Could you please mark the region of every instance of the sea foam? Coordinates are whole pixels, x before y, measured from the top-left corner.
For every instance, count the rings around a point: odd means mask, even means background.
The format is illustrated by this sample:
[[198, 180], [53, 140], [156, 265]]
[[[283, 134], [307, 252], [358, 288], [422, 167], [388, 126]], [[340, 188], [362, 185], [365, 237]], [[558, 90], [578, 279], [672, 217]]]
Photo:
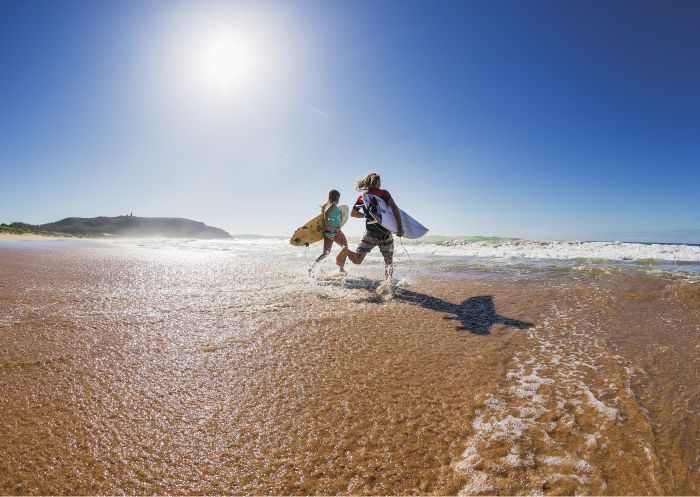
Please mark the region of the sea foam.
[[677, 261], [700, 262], [700, 246], [677, 244], [651, 244], [616, 242], [543, 241], [515, 240], [493, 243], [475, 241], [450, 240], [437, 244], [426, 244], [416, 243], [409, 246], [412, 253], [424, 255], [519, 259], [554, 259], [567, 260], [584, 259], [623, 261]]
[[[542, 241], [504, 239], [493, 241], [478, 241], [459, 239], [452, 239], [437, 241], [405, 241], [403, 246], [395, 239], [395, 257], [403, 257], [406, 252], [419, 258], [446, 257], [490, 259], [514, 262], [539, 261], [565, 261], [585, 263], [631, 263], [652, 266], [659, 264], [687, 264], [694, 268], [700, 265], [700, 246], [679, 244], [653, 244], [618, 242]], [[158, 248], [176, 248], [192, 250], [210, 250], [240, 252], [253, 251], [262, 255], [312, 256], [320, 252], [321, 244], [314, 244], [307, 248], [291, 246], [286, 238], [256, 238], [207, 240], [175, 239], [139, 240], [138, 245], [143, 247]], [[350, 245], [352, 249], [359, 240], [350, 236]], [[111, 242], [133, 244], [136, 240], [121, 240]], [[377, 250], [370, 254], [370, 258], [380, 257]]]

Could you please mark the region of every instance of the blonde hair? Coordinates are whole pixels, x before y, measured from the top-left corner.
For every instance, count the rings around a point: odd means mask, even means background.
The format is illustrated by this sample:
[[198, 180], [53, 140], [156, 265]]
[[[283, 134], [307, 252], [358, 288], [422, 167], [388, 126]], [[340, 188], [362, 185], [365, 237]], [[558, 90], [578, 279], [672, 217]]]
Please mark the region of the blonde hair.
[[333, 189], [329, 191], [328, 198], [327, 202], [325, 204], [321, 205], [321, 209], [323, 213], [324, 212], [333, 204], [338, 202], [340, 198], [340, 194], [337, 190]]
[[370, 172], [364, 177], [356, 181], [355, 186], [356, 190], [364, 190], [370, 188], [379, 188], [381, 184], [381, 179], [379, 174], [375, 172]]

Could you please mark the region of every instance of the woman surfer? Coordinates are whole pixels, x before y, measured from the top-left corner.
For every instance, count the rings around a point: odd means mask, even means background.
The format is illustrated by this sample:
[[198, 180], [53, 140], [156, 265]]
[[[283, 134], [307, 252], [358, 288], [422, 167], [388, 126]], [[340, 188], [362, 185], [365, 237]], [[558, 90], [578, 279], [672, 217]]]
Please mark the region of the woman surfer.
[[342, 221], [341, 211], [338, 207], [338, 203], [340, 198], [340, 193], [334, 189], [329, 191], [328, 196], [328, 200], [320, 207], [324, 216], [324, 238], [323, 253], [316, 259], [314, 264], [308, 271], [312, 272], [316, 264], [329, 255], [334, 241], [342, 247], [347, 248], [347, 241], [340, 228]]

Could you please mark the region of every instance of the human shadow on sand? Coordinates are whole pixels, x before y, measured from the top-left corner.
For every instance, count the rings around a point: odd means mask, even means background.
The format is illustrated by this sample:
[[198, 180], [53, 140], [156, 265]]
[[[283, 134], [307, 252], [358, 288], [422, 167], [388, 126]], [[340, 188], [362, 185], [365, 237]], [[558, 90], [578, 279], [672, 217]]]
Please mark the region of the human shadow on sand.
[[[483, 295], [471, 297], [465, 300], [460, 305], [429, 295], [400, 288], [395, 288], [393, 292], [393, 298], [414, 305], [419, 305], [426, 308], [447, 314], [443, 319], [459, 321], [460, 325], [455, 329], [481, 335], [488, 335], [493, 325], [498, 324], [523, 329], [533, 326], [531, 323], [501, 316], [496, 313], [492, 295]], [[380, 287], [381, 282], [364, 278], [353, 278], [338, 282], [326, 282], [322, 284], [342, 284], [345, 288], [366, 289], [374, 292]], [[369, 302], [384, 302], [378, 295], [377, 297], [368, 299]]]
[[496, 313], [493, 297], [489, 295], [483, 295], [471, 297], [465, 300], [460, 304], [455, 304], [429, 295], [398, 288], [394, 292], [394, 298], [403, 301], [448, 314], [444, 319], [453, 320], [458, 320], [461, 324], [455, 328], [461, 331], [468, 331], [475, 334], [484, 335], [489, 334], [493, 324], [502, 324], [520, 329], [525, 329], [534, 325], [531, 323], [501, 316]]

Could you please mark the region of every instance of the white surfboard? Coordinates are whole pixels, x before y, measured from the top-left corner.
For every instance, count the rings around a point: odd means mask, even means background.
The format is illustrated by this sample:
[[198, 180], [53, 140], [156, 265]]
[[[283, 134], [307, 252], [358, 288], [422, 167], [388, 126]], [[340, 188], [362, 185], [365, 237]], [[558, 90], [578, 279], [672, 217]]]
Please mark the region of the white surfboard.
[[[365, 206], [376, 220], [385, 228], [395, 234], [398, 229], [397, 222], [391, 209], [383, 199], [377, 196], [363, 192], [362, 198]], [[399, 209], [404, 233], [404, 237], [414, 239], [420, 238], [430, 230], [403, 211]]]

